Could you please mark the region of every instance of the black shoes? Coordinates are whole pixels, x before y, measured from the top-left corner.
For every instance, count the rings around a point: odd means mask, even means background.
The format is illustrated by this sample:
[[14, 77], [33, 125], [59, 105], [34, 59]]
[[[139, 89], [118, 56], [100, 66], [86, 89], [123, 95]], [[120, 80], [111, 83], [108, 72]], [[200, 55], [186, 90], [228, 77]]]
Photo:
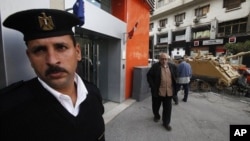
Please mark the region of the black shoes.
[[154, 122], [159, 122], [160, 118], [161, 117], [154, 116]]
[[173, 128], [169, 125], [163, 125], [167, 131], [171, 131], [172, 129]]
[[178, 96], [176, 95], [173, 96], [173, 100], [176, 106], [177, 104], [178, 106]]
[[186, 99], [182, 99], [183, 102], [187, 102], [187, 100]]
[[[171, 131], [172, 129], [173, 128], [169, 125], [166, 125], [163, 123], [164, 128], [168, 131]], [[160, 119], [160, 117], [156, 116], [154, 116], [154, 122], [158, 122]]]

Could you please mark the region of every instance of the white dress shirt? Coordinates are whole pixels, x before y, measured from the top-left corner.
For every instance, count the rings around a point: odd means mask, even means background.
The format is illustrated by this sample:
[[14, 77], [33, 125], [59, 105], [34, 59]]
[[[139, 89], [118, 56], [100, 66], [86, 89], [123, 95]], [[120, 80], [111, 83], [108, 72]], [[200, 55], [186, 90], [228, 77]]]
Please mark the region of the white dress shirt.
[[82, 80], [77, 73], [75, 76], [74, 80], [77, 86], [77, 99], [75, 105], [76, 106], [74, 106], [72, 101], [70, 97], [67, 95], [59, 92], [52, 88], [48, 85], [42, 80], [38, 77], [38, 79], [42, 86], [52, 94], [62, 105], [68, 112], [75, 116], [77, 116], [79, 112], [80, 104], [85, 100], [88, 93], [88, 92]]

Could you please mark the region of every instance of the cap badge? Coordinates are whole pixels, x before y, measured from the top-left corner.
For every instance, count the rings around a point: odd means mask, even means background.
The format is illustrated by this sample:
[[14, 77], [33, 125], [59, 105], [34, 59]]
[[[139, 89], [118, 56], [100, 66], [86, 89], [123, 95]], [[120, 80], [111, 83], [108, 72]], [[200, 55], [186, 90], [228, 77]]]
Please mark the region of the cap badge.
[[42, 12], [42, 14], [41, 12], [42, 16], [38, 16], [39, 24], [41, 29], [45, 31], [53, 30], [54, 28], [54, 24], [51, 16], [46, 16], [46, 13]]

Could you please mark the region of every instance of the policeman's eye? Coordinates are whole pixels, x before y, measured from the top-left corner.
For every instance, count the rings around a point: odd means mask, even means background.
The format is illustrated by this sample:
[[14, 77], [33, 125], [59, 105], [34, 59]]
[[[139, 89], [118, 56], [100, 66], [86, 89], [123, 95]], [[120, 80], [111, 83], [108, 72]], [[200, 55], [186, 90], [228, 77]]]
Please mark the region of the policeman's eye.
[[46, 52], [47, 49], [46, 48], [42, 46], [37, 46], [39, 47], [35, 47], [31, 49], [31, 52], [35, 54]]
[[69, 48], [65, 45], [63, 44], [56, 44], [55, 46], [56, 50], [60, 51], [64, 51], [65, 50]]

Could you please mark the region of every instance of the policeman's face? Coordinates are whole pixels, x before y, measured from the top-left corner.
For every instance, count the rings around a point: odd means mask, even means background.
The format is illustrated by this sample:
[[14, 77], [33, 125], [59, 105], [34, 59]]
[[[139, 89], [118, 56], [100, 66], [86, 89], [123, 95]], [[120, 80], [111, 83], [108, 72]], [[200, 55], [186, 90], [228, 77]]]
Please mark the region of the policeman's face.
[[77, 63], [81, 58], [81, 52], [79, 44], [78, 43], [75, 47], [72, 40], [70, 36], [69, 35], [65, 35], [63, 36], [51, 37], [47, 38], [31, 40], [26, 43], [28, 47], [26, 52], [33, 68], [37, 75], [50, 86], [55, 89], [60, 91], [60, 89], [64, 89], [71, 85], [73, 85], [75, 72], [76, 71]]

